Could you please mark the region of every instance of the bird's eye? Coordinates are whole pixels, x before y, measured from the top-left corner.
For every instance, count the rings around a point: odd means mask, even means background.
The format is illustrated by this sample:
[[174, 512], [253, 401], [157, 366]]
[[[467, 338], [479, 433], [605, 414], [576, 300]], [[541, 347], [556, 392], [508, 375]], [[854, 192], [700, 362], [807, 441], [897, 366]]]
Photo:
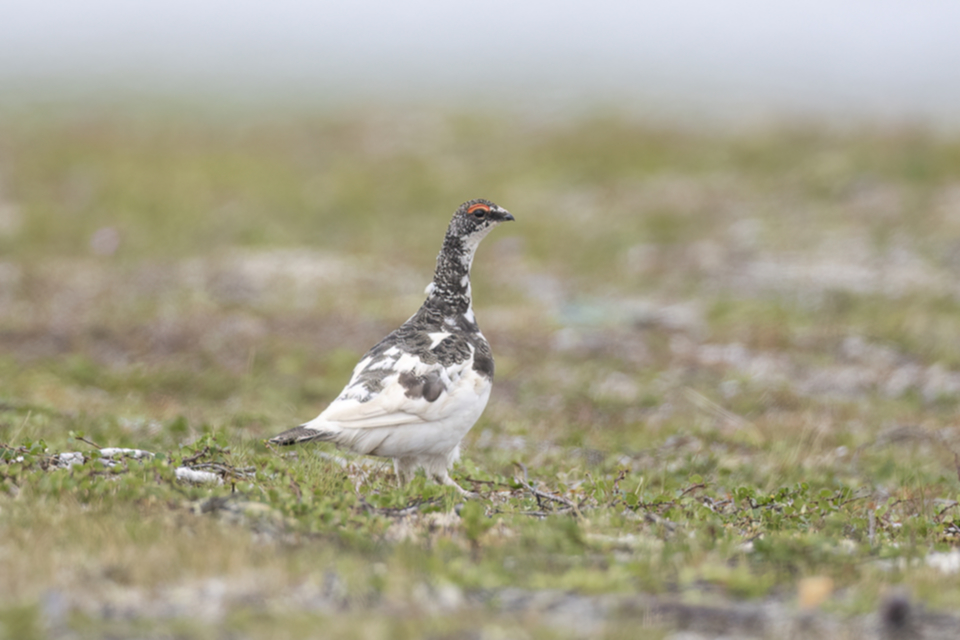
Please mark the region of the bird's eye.
[[484, 204], [476, 204], [468, 209], [468, 213], [472, 213], [476, 219], [482, 219], [490, 210], [488, 206]]

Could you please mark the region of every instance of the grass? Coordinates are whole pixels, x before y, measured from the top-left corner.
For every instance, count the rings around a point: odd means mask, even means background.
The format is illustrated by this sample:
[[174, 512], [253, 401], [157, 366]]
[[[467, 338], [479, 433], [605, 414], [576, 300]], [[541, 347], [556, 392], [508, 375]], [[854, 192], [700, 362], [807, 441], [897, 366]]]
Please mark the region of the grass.
[[[806, 125], [732, 134], [655, 128], [612, 115], [541, 125], [506, 115], [410, 114], [305, 115], [281, 121], [86, 113], [80, 116], [19, 114], [0, 126], [0, 636], [299, 637], [320, 627], [341, 637], [632, 637], [640, 623], [653, 637], [683, 627], [743, 636], [773, 633], [731, 617], [704, 623], [704, 614], [754, 607], [761, 619], [801, 617], [810, 605], [839, 637], [855, 637], [867, 615], [898, 593], [948, 615], [960, 611], [960, 573], [937, 567], [955, 554], [960, 527], [956, 398], [960, 388], [955, 248], [960, 232], [960, 142], [918, 130], [833, 131]], [[418, 306], [448, 215], [464, 199], [483, 196], [504, 205], [518, 217], [484, 242], [473, 273], [477, 312], [497, 357], [497, 382], [489, 408], [470, 434], [453, 477], [482, 496], [468, 502], [422, 478], [398, 489], [389, 464], [347, 456], [322, 446], [274, 452], [262, 440], [319, 412], [339, 391], [359, 356]], [[153, 459], [100, 463], [94, 446], [149, 449]], [[185, 485], [174, 474], [183, 465], [216, 471], [223, 485]], [[824, 577], [831, 586], [813, 605], [805, 604], [804, 585]], [[59, 453], [87, 453], [84, 464], [60, 469]], [[112, 230], [115, 246], [90, 243], [102, 229]]]

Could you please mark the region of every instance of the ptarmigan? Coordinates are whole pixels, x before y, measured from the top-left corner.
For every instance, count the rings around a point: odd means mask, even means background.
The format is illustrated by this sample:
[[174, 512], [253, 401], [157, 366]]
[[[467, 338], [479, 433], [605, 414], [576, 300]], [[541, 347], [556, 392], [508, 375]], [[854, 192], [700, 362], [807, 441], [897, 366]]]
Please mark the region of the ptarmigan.
[[496, 225], [515, 219], [508, 211], [485, 199], [475, 199], [462, 204], [453, 215], [439, 255], [433, 280], [426, 288], [427, 298], [417, 313], [367, 352], [354, 369], [352, 377], [340, 395], [315, 419], [271, 438], [273, 444], [287, 445], [311, 441], [327, 441], [361, 454], [393, 458], [395, 470], [400, 481], [406, 483], [420, 466], [436, 481], [467, 493], [449, 477], [448, 470], [459, 457], [459, 443], [479, 418], [489, 399], [495, 367], [490, 346], [480, 331], [472, 307], [470, 268], [479, 243]]

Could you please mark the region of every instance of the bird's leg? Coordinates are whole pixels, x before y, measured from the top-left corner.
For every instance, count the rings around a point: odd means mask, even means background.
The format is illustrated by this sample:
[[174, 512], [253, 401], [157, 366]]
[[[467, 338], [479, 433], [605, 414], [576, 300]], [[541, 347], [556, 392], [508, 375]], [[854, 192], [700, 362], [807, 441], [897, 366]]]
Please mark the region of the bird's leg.
[[394, 458], [394, 467], [398, 482], [398, 486], [402, 487], [414, 477], [416, 472], [416, 463], [414, 459], [408, 458]]
[[449, 477], [448, 473], [445, 470], [443, 473], [437, 474], [434, 477], [435, 481], [445, 486], [449, 486], [455, 488], [464, 498], [478, 498], [479, 494], [465, 490], [456, 483], [453, 479]]

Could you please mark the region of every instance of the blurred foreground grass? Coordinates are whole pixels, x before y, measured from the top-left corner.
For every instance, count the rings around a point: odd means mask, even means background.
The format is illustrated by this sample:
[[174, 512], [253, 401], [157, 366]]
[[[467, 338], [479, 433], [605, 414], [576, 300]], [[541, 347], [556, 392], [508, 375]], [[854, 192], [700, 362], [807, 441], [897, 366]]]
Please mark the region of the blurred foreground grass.
[[[910, 129], [837, 131], [798, 125], [732, 134], [670, 130], [612, 116], [545, 123], [505, 116], [372, 113], [269, 121], [87, 114], [15, 116], [0, 121], [0, 573], [0, 633], [12, 637], [300, 637], [317, 631], [336, 637], [634, 637], [640, 624], [652, 638], [682, 626], [704, 636], [769, 637], [791, 621], [828, 637], [871, 637], [900, 597], [955, 616], [960, 610], [957, 399], [960, 392], [960, 141]], [[518, 217], [486, 241], [474, 269], [475, 308], [497, 358], [497, 383], [487, 412], [468, 437], [456, 478], [484, 496], [470, 503], [422, 479], [398, 490], [389, 465], [319, 447], [270, 452], [261, 439], [316, 415], [339, 391], [360, 354], [417, 309], [449, 216], [460, 201], [489, 197]], [[156, 451], [153, 460], [104, 464], [90, 444]], [[175, 480], [181, 464], [205, 465], [225, 478], [221, 486], [192, 486]], [[906, 622], [934, 635], [938, 620], [913, 607]], [[58, 453], [86, 451], [87, 463], [63, 469]]]

